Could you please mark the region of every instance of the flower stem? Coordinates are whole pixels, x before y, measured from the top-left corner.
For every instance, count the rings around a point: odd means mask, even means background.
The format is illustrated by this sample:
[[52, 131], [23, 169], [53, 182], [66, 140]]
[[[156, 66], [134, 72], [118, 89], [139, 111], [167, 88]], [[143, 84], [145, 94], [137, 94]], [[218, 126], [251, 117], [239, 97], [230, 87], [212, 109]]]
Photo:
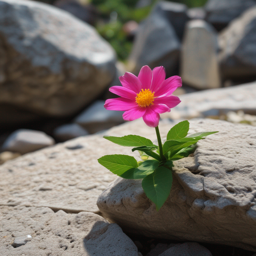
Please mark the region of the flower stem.
[[163, 150], [162, 143], [159, 130], [158, 126], [156, 127], [155, 127], [157, 138], [159, 147], [159, 151], [161, 159], [164, 160], [165, 160], [165, 158], [163, 154]]

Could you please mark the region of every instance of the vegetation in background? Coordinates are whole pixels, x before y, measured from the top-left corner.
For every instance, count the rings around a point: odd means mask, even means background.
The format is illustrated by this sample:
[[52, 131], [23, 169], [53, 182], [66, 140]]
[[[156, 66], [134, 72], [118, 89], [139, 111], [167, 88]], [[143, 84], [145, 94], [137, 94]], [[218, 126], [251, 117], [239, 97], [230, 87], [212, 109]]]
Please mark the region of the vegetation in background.
[[[126, 35], [123, 30], [123, 25], [125, 22], [133, 20], [139, 23], [148, 16], [153, 6], [158, 0], [152, 0], [150, 5], [142, 8], [134, 8], [139, 0], [90, 0], [91, 4], [97, 7], [100, 13], [102, 19], [96, 26], [96, 28], [101, 35], [103, 37], [110, 43], [115, 50], [119, 59], [123, 61], [126, 60], [129, 54], [132, 47], [132, 41], [128, 40]], [[172, 2], [176, 2], [186, 4], [190, 8], [203, 6], [208, 0], [172, 0]]]
[[[152, 3], [145, 7], [140, 8], [136, 8], [137, 0], [76, 0], [83, 4], [87, 4], [89, 3], [93, 5], [99, 10], [100, 18], [96, 26], [96, 28], [100, 35], [108, 41], [116, 51], [119, 60], [125, 61], [129, 54], [132, 47], [132, 41], [127, 38], [127, 36], [123, 30], [123, 26], [126, 22], [131, 21], [135, 21], [138, 23], [147, 17], [155, 3], [159, 0], [148, 0]], [[176, 2], [186, 4], [190, 8], [203, 6], [208, 0], [166, 0], [172, 2]], [[35, 0], [50, 4], [54, 4], [55, 0]]]

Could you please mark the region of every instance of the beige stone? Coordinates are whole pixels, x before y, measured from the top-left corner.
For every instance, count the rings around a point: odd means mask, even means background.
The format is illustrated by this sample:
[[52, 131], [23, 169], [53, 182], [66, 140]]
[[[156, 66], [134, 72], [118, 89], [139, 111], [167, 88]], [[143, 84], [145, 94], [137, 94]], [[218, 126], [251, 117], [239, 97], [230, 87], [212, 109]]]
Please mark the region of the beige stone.
[[205, 242], [235, 246], [249, 250], [256, 251], [256, 240], [254, 235], [256, 227], [256, 158], [256, 131], [255, 127], [238, 124], [232, 124], [224, 121], [208, 120], [190, 121], [191, 126], [190, 133], [205, 131], [219, 131], [219, 133], [209, 136], [197, 143], [198, 146], [193, 156], [174, 162], [173, 176], [174, 180], [170, 196], [160, 211], [156, 211], [155, 205], [146, 197], [141, 185], [141, 180], [125, 180], [120, 178], [110, 185], [100, 196], [98, 200], [98, 207], [105, 217], [117, 223], [126, 231], [151, 237], [175, 240]]
[[217, 57], [218, 43], [217, 38], [217, 34], [211, 25], [202, 20], [193, 20], [187, 23], [181, 54], [181, 76], [183, 80], [186, 84], [190, 85], [198, 89], [202, 89], [217, 88], [221, 86]]
[[219, 116], [226, 113], [230, 111], [235, 111], [242, 110], [246, 113], [251, 114], [256, 114], [256, 82], [241, 85], [228, 88], [215, 89], [192, 93], [180, 96], [181, 103], [176, 107], [172, 109], [170, 113], [166, 113], [162, 114], [162, 118], [181, 119], [189, 119], [198, 117]]
[[9, 256], [24, 255], [30, 256], [41, 255], [68, 256], [88, 256], [92, 255], [103, 256], [138, 256], [138, 250], [132, 240], [125, 235], [117, 224], [110, 224], [97, 214], [83, 212], [76, 214], [68, 214], [63, 211], [55, 212], [46, 207], [28, 207], [20, 206], [18, 207], [0, 207], [0, 230], [1, 238], [0, 249], [1, 255]]

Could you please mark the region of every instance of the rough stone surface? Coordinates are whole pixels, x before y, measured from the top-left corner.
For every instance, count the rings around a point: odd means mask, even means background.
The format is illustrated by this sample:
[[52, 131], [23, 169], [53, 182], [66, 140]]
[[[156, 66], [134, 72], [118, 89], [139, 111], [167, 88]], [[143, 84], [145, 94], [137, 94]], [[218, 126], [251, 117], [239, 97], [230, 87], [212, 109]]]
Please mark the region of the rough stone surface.
[[205, 9], [207, 14], [206, 19], [209, 22], [214, 25], [214, 27], [218, 30], [220, 30], [227, 26], [232, 20], [238, 17], [245, 11], [255, 5], [256, 5], [256, 1], [254, 0], [231, 0], [233, 1], [227, 0], [208, 0], [207, 5], [206, 3]]
[[190, 133], [205, 131], [219, 131], [219, 133], [210, 136], [199, 142], [193, 157], [189, 157], [175, 162], [173, 170], [173, 186], [169, 197], [161, 209], [157, 212], [153, 203], [148, 199], [143, 191], [140, 180], [126, 180], [119, 178], [102, 193], [98, 200], [98, 207], [105, 217], [117, 223], [126, 231], [143, 234], [149, 237], [206, 242], [229, 245], [249, 250], [256, 251], [256, 239], [254, 235], [256, 226], [256, 131], [255, 127], [238, 124], [232, 124], [224, 121], [208, 120], [190, 121]]
[[256, 77], [256, 50], [255, 46], [256, 38], [256, 6], [247, 11], [239, 18], [235, 20], [231, 23], [229, 27], [222, 32], [219, 37], [220, 52], [219, 55], [220, 64], [222, 75], [225, 79], [231, 79], [252, 76], [255, 81]]
[[215, 31], [211, 25], [202, 20], [193, 20], [188, 23], [186, 28], [185, 35], [182, 47], [181, 62], [181, 76], [183, 80], [186, 84], [190, 85], [198, 89], [203, 89], [216, 88], [220, 87], [220, 78], [217, 57], [218, 43], [217, 39], [217, 35]]
[[182, 243], [184, 244], [179, 244], [175, 245], [159, 255], [160, 256], [212, 256], [212, 255], [209, 250], [202, 246], [197, 243]]
[[235, 111], [242, 110], [249, 114], [256, 114], [256, 82], [242, 85], [228, 88], [215, 89], [183, 95], [180, 96], [181, 102], [178, 106], [173, 109], [170, 113], [167, 113], [160, 115], [164, 118], [181, 119], [193, 118], [197, 117], [218, 116], [225, 114], [230, 111]]
[[[103, 256], [137, 256], [138, 252], [134, 243], [125, 235], [117, 224], [109, 224], [101, 217], [95, 214], [82, 212], [77, 214], [68, 214], [63, 211], [59, 211], [55, 213], [50, 209], [46, 207], [42, 208], [20, 206], [20, 207], [2, 207], [0, 209], [0, 230], [1, 240], [0, 247], [1, 255], [9, 256], [20, 255], [31, 255], [78, 256], [88, 256], [92, 255]], [[29, 235], [31, 238], [25, 242], [24, 238]], [[15, 246], [15, 241], [19, 241], [19, 246]]]
[[88, 132], [79, 125], [77, 124], [66, 124], [68, 125], [63, 125], [59, 127], [54, 130], [54, 135], [58, 140], [63, 141], [64, 141], [76, 138], [81, 136], [85, 136], [88, 135]]
[[[118, 146], [103, 138], [101, 134], [92, 136], [85, 136], [32, 153], [20, 157], [14, 160], [7, 162], [0, 166], [0, 205], [14, 205], [45, 206], [57, 210], [61, 209], [68, 212], [78, 212], [82, 211], [95, 212], [99, 211], [96, 203], [98, 197], [116, 177], [116, 176], [98, 163], [97, 159], [107, 154], [126, 154], [138, 157], [138, 153], [132, 154], [131, 148]], [[121, 136], [129, 134], [137, 134], [155, 140], [155, 129], [146, 126], [142, 120], [129, 122], [120, 126], [110, 129], [106, 134], [114, 136]], [[161, 133], [164, 137], [170, 128], [170, 123], [161, 124]]]
[[124, 121], [122, 117], [123, 112], [119, 111], [110, 111], [105, 109], [104, 106], [104, 101], [99, 100], [95, 102], [88, 108], [75, 119], [74, 122], [80, 125], [85, 128], [85, 129], [91, 133], [95, 133], [102, 130], [108, 129], [116, 125], [123, 123]]
[[161, 3], [158, 3], [154, 8], [148, 18], [140, 24], [133, 46], [132, 51], [129, 58], [129, 67], [134, 73], [138, 73], [140, 69], [143, 65], [148, 65], [152, 68], [161, 65], [165, 67], [168, 75], [172, 75], [177, 74], [178, 62], [180, 50], [180, 43], [178, 38], [173, 27], [168, 20], [162, 8], [161, 7]]
[[23, 154], [31, 152], [50, 146], [54, 144], [54, 140], [43, 132], [31, 130], [24, 129], [20, 129], [12, 133], [7, 139], [3, 145], [2, 148], [3, 151], [9, 151], [18, 153]]
[[98, 96], [111, 81], [114, 77], [115, 73], [115, 55], [110, 45], [101, 38], [92, 27], [80, 21], [73, 16], [52, 6], [31, 1], [0, 0], [0, 53], [1, 57], [0, 64], [0, 104], [9, 104], [17, 107], [26, 109], [38, 114], [43, 114], [49, 116], [65, 116], [73, 114]]

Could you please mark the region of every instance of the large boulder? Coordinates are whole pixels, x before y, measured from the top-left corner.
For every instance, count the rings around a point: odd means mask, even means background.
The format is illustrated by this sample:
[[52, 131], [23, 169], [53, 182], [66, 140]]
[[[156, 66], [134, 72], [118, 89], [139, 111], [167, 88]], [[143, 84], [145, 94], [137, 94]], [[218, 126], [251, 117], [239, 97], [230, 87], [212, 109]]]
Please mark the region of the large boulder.
[[91, 26], [84, 23], [66, 12], [51, 6], [31, 1], [0, 0], [0, 104], [7, 104], [28, 110], [34, 113], [41, 114], [47, 116], [67, 116], [75, 113], [98, 96], [112, 80], [116, 72], [115, 63], [115, 53], [108, 43], [103, 40]]
[[22, 206], [16, 207], [12, 207], [0, 206], [1, 237], [0, 250], [2, 255], [39, 255], [88, 256], [92, 255], [103, 256], [138, 256], [138, 249], [129, 237], [125, 235], [117, 224], [110, 224], [97, 214], [81, 212], [77, 214], [68, 214], [63, 211], [55, 212], [49, 208], [45, 207], [26, 207]]
[[245, 11], [255, 5], [256, 5], [256, 1], [254, 0], [231, 0], [233, 1], [227, 0], [208, 0], [208, 1], [205, 7], [206, 13], [206, 20], [214, 26], [218, 31], [224, 28], [234, 19], [238, 17]]
[[254, 235], [256, 227], [256, 186], [255, 182], [256, 178], [256, 131], [255, 127], [238, 124], [235, 125], [224, 121], [208, 120], [190, 121], [191, 126], [190, 133], [206, 131], [219, 131], [219, 133], [210, 136], [199, 142], [194, 155], [175, 162], [173, 170], [173, 184], [170, 195], [161, 209], [157, 211], [155, 206], [146, 196], [141, 185], [141, 180], [127, 180], [119, 178], [113, 183], [101, 194], [98, 200], [98, 207], [106, 218], [117, 223], [126, 231], [151, 237], [180, 240], [186, 240], [210, 243], [224, 244], [256, 251], [256, 239]]
[[219, 70], [217, 56], [218, 49], [218, 45], [217, 34], [212, 26], [206, 22], [202, 20], [193, 20], [188, 23], [186, 28], [185, 35], [182, 47], [181, 62], [181, 75], [183, 82], [194, 87], [198, 89], [202, 89], [217, 88], [221, 86], [220, 79]]
[[171, 112], [163, 114], [162, 117], [166, 118], [177, 119], [183, 119], [212, 116], [217, 117], [227, 114], [230, 111], [237, 111], [241, 110], [248, 114], [252, 114], [256, 115], [256, 83], [251, 83], [227, 88], [206, 90], [207, 91], [196, 92], [180, 96], [181, 102], [178, 106], [174, 108]]
[[132, 51], [129, 57], [129, 67], [134, 73], [138, 73], [140, 69], [143, 65], [148, 65], [152, 68], [160, 65], [165, 66], [168, 75], [172, 75], [177, 74], [178, 64], [180, 49], [180, 42], [173, 26], [169, 21], [165, 12], [163, 8], [163, 3], [159, 2], [154, 8], [148, 18], [140, 24], [136, 36], [135, 41], [133, 45]]
[[241, 78], [248, 79], [250, 76], [252, 81], [256, 79], [256, 50], [255, 46], [256, 38], [256, 6], [247, 11], [239, 18], [232, 22], [229, 27], [222, 32], [219, 37], [219, 41], [220, 49], [219, 57], [222, 75], [224, 79], [237, 79]]

